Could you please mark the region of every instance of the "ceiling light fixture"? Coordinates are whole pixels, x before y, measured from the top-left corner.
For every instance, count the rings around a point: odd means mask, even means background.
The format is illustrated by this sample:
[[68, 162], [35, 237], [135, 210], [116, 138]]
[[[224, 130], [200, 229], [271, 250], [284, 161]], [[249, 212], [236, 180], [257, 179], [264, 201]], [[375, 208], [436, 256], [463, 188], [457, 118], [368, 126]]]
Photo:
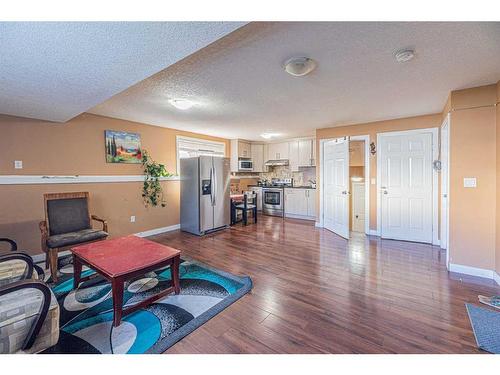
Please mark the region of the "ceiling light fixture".
[[415, 57], [415, 51], [411, 49], [404, 49], [396, 52], [394, 56], [397, 61], [398, 62], [402, 63], [407, 62], [411, 60]]
[[182, 110], [186, 110], [190, 108], [194, 105], [194, 103], [188, 100], [184, 99], [171, 99], [167, 101], [169, 102], [169, 103], [178, 109]]
[[284, 68], [286, 72], [294, 76], [302, 76], [306, 75], [312, 71], [316, 68], [317, 64], [313, 59], [306, 57], [297, 57], [287, 60], [284, 64]]
[[263, 133], [262, 132], [261, 137], [267, 139], [271, 139], [271, 138], [279, 136], [279, 134], [275, 133]]

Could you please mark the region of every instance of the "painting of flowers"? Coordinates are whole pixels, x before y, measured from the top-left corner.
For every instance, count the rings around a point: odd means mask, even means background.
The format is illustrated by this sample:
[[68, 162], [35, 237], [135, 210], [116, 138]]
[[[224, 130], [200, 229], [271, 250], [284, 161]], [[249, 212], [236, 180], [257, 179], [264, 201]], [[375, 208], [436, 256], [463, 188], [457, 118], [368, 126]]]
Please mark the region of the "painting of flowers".
[[106, 154], [106, 161], [109, 163], [141, 163], [142, 155], [140, 138], [140, 134], [119, 131], [105, 130]]

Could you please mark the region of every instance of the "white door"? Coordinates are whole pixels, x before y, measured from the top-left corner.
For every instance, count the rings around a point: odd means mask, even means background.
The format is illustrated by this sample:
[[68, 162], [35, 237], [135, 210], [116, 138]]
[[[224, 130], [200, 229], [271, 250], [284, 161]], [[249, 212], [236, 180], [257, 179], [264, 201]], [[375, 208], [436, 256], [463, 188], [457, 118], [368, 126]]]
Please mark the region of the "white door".
[[341, 138], [325, 142], [323, 148], [324, 161], [323, 174], [324, 182], [323, 189], [324, 193], [323, 204], [323, 219], [325, 228], [345, 238], [349, 239], [349, 201], [348, 197], [349, 179], [349, 143], [348, 139]]
[[365, 182], [352, 183], [352, 211], [351, 215], [352, 221], [352, 231], [365, 233]]
[[381, 229], [381, 237], [386, 238], [420, 242], [432, 243], [432, 133], [406, 132], [395, 134], [379, 134], [380, 175]]
[[[440, 242], [441, 248], [446, 249], [448, 248], [448, 226], [449, 186], [448, 170], [449, 160], [449, 116], [447, 116], [441, 129], [441, 200], [441, 219]], [[449, 259], [447, 251], [447, 265]]]

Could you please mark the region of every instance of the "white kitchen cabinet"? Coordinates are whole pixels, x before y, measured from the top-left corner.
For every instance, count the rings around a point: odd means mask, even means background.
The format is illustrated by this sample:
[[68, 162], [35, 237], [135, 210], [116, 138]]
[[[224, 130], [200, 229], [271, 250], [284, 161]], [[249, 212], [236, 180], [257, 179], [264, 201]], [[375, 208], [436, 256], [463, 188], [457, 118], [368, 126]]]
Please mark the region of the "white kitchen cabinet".
[[270, 143], [268, 146], [268, 154], [269, 160], [277, 160], [288, 159], [289, 157], [289, 143], [287, 142], [284, 142], [280, 143]]
[[238, 172], [239, 168], [238, 159], [241, 158], [252, 158], [251, 151], [251, 146], [250, 142], [248, 142], [236, 139], [232, 139], [231, 142], [230, 165], [231, 172]]
[[250, 187], [250, 190], [256, 192], [257, 194], [257, 209], [258, 211], [262, 211], [262, 204], [263, 200], [262, 191], [262, 187], [253, 186], [255, 187]]
[[316, 218], [316, 189], [306, 189], [307, 191], [306, 195], [307, 203], [307, 216], [312, 218], [314, 221]]
[[316, 220], [316, 189], [289, 188], [285, 188], [285, 216], [287, 217], [304, 219], [309, 220]]
[[317, 141], [318, 140], [314, 139], [312, 141], [312, 162], [311, 166], [316, 166], [316, 145]]
[[299, 141], [290, 141], [289, 144], [289, 164], [291, 171], [299, 171], [300, 162], [299, 149]]
[[251, 144], [247, 142], [242, 141], [238, 141], [238, 157], [241, 158], [250, 158], [252, 157], [251, 150]]
[[298, 166], [305, 167], [312, 166], [313, 164], [313, 140], [311, 139], [304, 139], [298, 141]]
[[258, 144], [252, 143], [251, 146], [251, 151], [253, 166], [253, 172], [264, 172], [264, 164], [267, 159], [265, 161], [264, 154], [264, 145], [262, 144]]

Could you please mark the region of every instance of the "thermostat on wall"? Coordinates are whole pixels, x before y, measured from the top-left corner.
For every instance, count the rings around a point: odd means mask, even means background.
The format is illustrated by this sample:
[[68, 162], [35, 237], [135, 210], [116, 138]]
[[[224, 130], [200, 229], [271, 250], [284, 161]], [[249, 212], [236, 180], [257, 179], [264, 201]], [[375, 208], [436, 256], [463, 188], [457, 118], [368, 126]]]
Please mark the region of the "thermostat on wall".
[[465, 188], [475, 188], [477, 187], [477, 183], [476, 178], [464, 178], [463, 180], [463, 184]]

